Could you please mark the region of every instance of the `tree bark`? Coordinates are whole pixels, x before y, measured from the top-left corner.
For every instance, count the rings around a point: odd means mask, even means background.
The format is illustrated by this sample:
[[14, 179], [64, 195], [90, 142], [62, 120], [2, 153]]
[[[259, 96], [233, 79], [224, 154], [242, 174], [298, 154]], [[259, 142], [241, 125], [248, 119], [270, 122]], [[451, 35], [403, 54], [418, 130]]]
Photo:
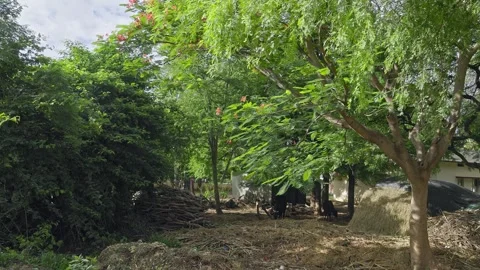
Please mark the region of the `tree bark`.
[[321, 183], [317, 181], [314, 181], [314, 187], [312, 188], [311, 201], [311, 207], [312, 207], [314, 211], [314, 215], [321, 215], [321, 207], [320, 203], [321, 199]]
[[223, 214], [222, 210], [221, 209], [219, 192], [218, 185], [218, 173], [217, 169], [218, 157], [218, 139], [215, 135], [211, 134], [210, 133], [209, 139], [209, 143], [211, 155], [212, 175], [213, 182], [214, 186], [214, 193], [215, 205], [216, 213], [219, 214]]
[[321, 205], [322, 205], [327, 201], [329, 200], [329, 188], [330, 176], [327, 172], [326, 174], [323, 174], [323, 179], [321, 197]]
[[422, 175], [409, 177], [412, 188], [411, 206], [410, 227], [410, 245], [411, 265], [414, 270], [418, 270], [429, 269], [431, 263], [432, 255], [429, 243], [427, 225], [427, 209], [428, 187], [429, 173], [425, 173]]
[[352, 218], [354, 214], [354, 208], [355, 190], [355, 184], [356, 180], [355, 177], [354, 166], [349, 166], [348, 173], [348, 207], [349, 217]]

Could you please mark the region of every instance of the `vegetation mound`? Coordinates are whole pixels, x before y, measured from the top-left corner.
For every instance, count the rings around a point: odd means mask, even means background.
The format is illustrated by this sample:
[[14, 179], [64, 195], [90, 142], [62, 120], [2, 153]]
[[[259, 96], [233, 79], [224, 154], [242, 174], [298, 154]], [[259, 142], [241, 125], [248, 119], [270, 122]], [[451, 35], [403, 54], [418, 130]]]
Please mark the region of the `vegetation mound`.
[[213, 254], [206, 251], [198, 251], [194, 249], [179, 248], [177, 249], [168, 248], [165, 244], [156, 242], [154, 243], [139, 243], [128, 243], [112, 245], [103, 250], [98, 259], [98, 268], [101, 270], [132, 270], [155, 269], [207, 269], [235, 269], [234, 265], [225, 257], [218, 254]]
[[352, 219], [349, 224], [349, 228], [354, 231], [388, 235], [407, 235], [409, 228], [410, 204], [410, 196], [408, 192], [399, 189], [391, 188], [373, 188], [364, 193]]
[[480, 210], [466, 210], [452, 213], [445, 213], [440, 216], [429, 218], [429, 231], [430, 239], [433, 245], [440, 249], [446, 250], [450, 253], [452, 258], [454, 256], [462, 258], [463, 265], [458, 266], [464, 269], [477, 269], [480, 264], [480, 258], [477, 253], [480, 249]]

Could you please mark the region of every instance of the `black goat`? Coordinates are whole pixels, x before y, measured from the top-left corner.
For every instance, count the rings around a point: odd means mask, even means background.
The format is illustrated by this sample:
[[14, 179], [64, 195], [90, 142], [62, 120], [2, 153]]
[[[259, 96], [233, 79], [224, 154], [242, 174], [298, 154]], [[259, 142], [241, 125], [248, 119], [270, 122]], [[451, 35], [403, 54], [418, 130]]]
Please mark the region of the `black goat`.
[[333, 217], [337, 218], [338, 216], [338, 212], [334, 207], [332, 201], [328, 200], [322, 204], [323, 211], [322, 215], [329, 221], [333, 219]]

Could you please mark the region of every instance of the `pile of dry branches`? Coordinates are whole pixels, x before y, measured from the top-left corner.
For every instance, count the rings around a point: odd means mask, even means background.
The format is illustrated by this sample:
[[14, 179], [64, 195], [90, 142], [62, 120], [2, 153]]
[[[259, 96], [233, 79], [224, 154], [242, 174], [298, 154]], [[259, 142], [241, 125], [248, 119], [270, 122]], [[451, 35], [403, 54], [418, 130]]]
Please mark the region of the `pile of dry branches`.
[[207, 202], [201, 198], [193, 195], [186, 191], [173, 188], [161, 184], [154, 192], [148, 193], [142, 193], [135, 202], [136, 211], [143, 216], [148, 218], [148, 222], [156, 227], [156, 228], [164, 230], [171, 230], [181, 228], [193, 228], [202, 227], [209, 224], [208, 223], [205, 217], [205, 212], [208, 208]]
[[438, 247], [450, 250], [456, 255], [469, 259], [478, 259], [478, 253], [480, 249], [480, 210], [466, 210], [450, 213], [445, 213], [442, 215], [429, 219], [429, 234], [432, 242]]

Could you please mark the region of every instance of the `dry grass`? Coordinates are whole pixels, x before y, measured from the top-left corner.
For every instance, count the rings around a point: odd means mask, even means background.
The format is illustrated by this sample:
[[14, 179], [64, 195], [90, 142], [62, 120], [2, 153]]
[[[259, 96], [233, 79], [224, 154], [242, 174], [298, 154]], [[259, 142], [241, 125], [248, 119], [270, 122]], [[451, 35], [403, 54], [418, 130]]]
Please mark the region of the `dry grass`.
[[[347, 230], [342, 219], [337, 222], [329, 222], [311, 217], [296, 219], [270, 220], [264, 215], [259, 219], [255, 214], [255, 209], [244, 209], [242, 210], [227, 210], [225, 214], [220, 216], [211, 214], [210, 218], [216, 227], [212, 228], [184, 229], [168, 233], [168, 237], [174, 237], [182, 243], [182, 248], [172, 249], [150, 245], [151, 251], [138, 251], [147, 249], [144, 243], [140, 249], [138, 243], [134, 243], [135, 247], [131, 248], [126, 244], [113, 246], [99, 258], [101, 269], [107, 269], [107, 265], [111, 265], [110, 269], [119, 269], [123, 266], [127, 266], [131, 269], [149, 269], [137, 259], [151, 253], [148, 265], [160, 266], [165, 269], [281, 269], [282, 265], [286, 269], [408, 269], [409, 260], [407, 239], [387, 236], [374, 237], [370, 235], [354, 233]], [[120, 260], [117, 256], [112, 254], [123, 254], [127, 259]], [[129, 253], [124, 250], [135, 250]]]
[[[181, 244], [181, 248], [169, 248], [159, 243], [131, 243], [115, 245], [105, 250], [99, 258], [100, 269], [130, 269], [134, 270], [147, 269], [200, 269], [204, 270], [215, 269], [334, 269], [352, 270], [357, 269], [389, 269], [398, 270], [409, 269], [409, 239], [405, 236], [393, 236], [365, 233], [353, 232], [346, 226], [346, 222], [341, 219], [331, 222], [309, 216], [296, 219], [272, 220], [263, 215], [260, 219], [255, 215], [256, 209], [246, 209], [226, 210], [224, 215], [216, 215], [210, 212], [206, 215], [216, 227], [212, 228], [183, 229], [166, 233], [166, 237], [177, 239]], [[434, 235], [432, 247], [438, 267], [433, 269], [479, 269], [476, 260], [469, 260], [462, 254], [458, 246], [445, 247], [437, 244], [437, 240]], [[444, 228], [438, 219], [432, 219], [430, 225]]]
[[480, 210], [473, 210], [469, 211], [458, 211], [454, 213], [445, 213], [442, 215], [435, 217], [429, 219], [429, 229], [430, 241], [435, 249], [440, 253], [446, 255], [443, 257], [458, 257], [460, 264], [456, 265], [459, 269], [480, 269], [480, 258], [479, 254], [480, 248]]
[[386, 235], [407, 235], [409, 228], [410, 204], [410, 195], [406, 192], [397, 189], [387, 188], [376, 188], [368, 190], [364, 193], [352, 219], [349, 224], [349, 227], [352, 231], [363, 232]]

